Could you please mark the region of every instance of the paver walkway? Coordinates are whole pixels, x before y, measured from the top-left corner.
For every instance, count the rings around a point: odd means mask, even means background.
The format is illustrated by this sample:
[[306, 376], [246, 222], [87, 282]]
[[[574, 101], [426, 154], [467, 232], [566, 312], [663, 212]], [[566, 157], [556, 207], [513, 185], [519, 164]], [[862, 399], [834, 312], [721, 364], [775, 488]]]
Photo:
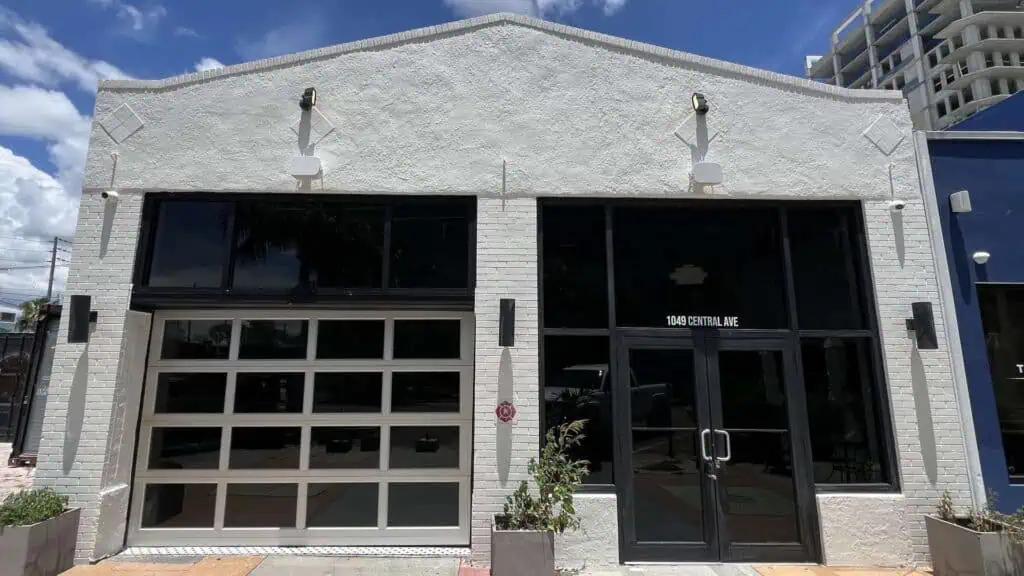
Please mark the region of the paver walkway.
[[7, 466], [8, 459], [10, 455], [12, 446], [10, 443], [0, 443], [0, 503], [11, 492], [31, 487], [33, 480], [35, 471], [35, 467], [21, 467], [11, 468]]

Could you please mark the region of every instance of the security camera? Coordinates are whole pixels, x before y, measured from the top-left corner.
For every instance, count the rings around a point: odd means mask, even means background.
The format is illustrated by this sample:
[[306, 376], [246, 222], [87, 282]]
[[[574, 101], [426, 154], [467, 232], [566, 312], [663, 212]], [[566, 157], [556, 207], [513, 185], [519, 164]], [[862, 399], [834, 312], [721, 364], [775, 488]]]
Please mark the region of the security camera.
[[106, 190], [101, 193], [101, 198], [109, 202], [115, 202], [118, 200], [119, 196], [118, 192], [115, 190]]
[[989, 260], [991, 256], [989, 252], [985, 251], [977, 251], [972, 254], [972, 258], [977, 264], [982, 265], [986, 264]]
[[894, 200], [889, 203], [890, 210], [897, 212], [902, 211], [906, 206], [906, 202], [902, 200]]

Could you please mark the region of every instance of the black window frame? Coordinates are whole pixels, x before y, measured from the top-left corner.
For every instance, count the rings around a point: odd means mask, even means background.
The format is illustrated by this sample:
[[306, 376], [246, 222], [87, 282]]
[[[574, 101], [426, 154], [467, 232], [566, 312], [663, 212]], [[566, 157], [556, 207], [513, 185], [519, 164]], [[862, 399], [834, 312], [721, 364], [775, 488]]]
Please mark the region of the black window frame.
[[[410, 307], [420, 309], [473, 310], [476, 274], [476, 235], [477, 197], [466, 195], [435, 196], [251, 193], [223, 193], [207, 192], [185, 193], [154, 192], [145, 195], [133, 273], [132, 309], [146, 310], [189, 307], [282, 306], [298, 304], [307, 306], [328, 305], [334, 308], [373, 308], [384, 304], [396, 308]], [[327, 202], [380, 207], [384, 209], [382, 248], [381, 288], [318, 287], [301, 289], [263, 290], [233, 289], [232, 284], [238, 232], [235, 222], [239, 203], [267, 201], [299, 203], [320, 200]], [[391, 235], [394, 206], [404, 203], [461, 203], [465, 205], [468, 229], [466, 286], [458, 288], [390, 288]], [[166, 201], [216, 202], [232, 204], [227, 224], [228, 239], [223, 251], [221, 285], [215, 288], [151, 287], [147, 285], [151, 269], [160, 205]]]
[[[874, 412], [879, 435], [886, 483], [814, 484], [815, 493], [900, 493], [901, 482], [889, 396], [889, 382], [883, 361], [873, 274], [867, 241], [863, 202], [854, 200], [778, 201], [773, 200], [730, 200], [729, 205], [735, 207], [747, 206], [774, 207], [780, 231], [780, 244], [787, 327], [779, 329], [754, 329], [750, 332], [787, 336], [792, 341], [795, 356], [797, 385], [805, 389], [801, 344], [804, 337], [822, 337], [855, 338], [868, 340], [870, 363], [867, 375], [874, 378], [869, 410]], [[546, 436], [545, 401], [545, 342], [547, 336], [595, 336], [608, 338], [610, 375], [618, 374], [616, 341], [618, 332], [630, 328], [617, 326], [616, 311], [613, 212], [615, 207], [647, 204], [664, 207], [699, 206], [707, 200], [663, 200], [659, 199], [603, 200], [588, 198], [538, 197], [537, 202], [537, 258], [539, 342], [538, 346], [539, 374], [540, 445]], [[544, 264], [543, 217], [545, 205], [604, 206], [605, 265], [608, 323], [606, 328], [547, 328], [544, 319]], [[858, 329], [800, 329], [798, 320], [792, 255], [787, 214], [789, 208], [799, 209], [811, 206], [830, 207], [847, 211], [853, 219], [843, 218], [851, 243], [852, 256], [860, 286], [860, 297], [865, 326]], [[617, 487], [613, 484], [584, 484], [579, 490], [585, 493], [615, 493]], [[618, 433], [613, 430], [613, 441], [618, 442]], [[801, 410], [806, 414], [806, 405]]]

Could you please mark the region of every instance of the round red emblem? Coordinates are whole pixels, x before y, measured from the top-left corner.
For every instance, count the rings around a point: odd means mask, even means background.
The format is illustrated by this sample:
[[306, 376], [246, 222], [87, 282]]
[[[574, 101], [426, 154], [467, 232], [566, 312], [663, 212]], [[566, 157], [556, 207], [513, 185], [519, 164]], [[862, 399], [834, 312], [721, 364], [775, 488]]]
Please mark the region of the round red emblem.
[[506, 423], [512, 421], [516, 414], [516, 408], [510, 401], [502, 401], [496, 408], [495, 412], [497, 417], [501, 422]]

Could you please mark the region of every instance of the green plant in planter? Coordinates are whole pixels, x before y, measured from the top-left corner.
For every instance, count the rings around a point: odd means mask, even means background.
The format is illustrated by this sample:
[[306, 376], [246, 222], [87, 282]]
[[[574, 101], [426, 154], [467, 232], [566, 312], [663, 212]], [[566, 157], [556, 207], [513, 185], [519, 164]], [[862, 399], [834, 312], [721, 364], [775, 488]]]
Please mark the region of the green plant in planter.
[[989, 492], [986, 506], [981, 509], [972, 509], [966, 517], [957, 517], [949, 491], [944, 491], [937, 506], [937, 516], [941, 519], [948, 522], [961, 525], [977, 532], [988, 533], [1001, 532], [1007, 534], [1015, 543], [1024, 543], [1024, 506], [1012, 514], [1002, 513], [995, 509], [997, 495], [993, 492]]
[[67, 510], [68, 497], [60, 494], [49, 488], [31, 489], [9, 494], [0, 507], [0, 526], [26, 526], [38, 523], [58, 516]]
[[588, 472], [588, 460], [573, 460], [570, 456], [571, 449], [579, 444], [584, 437], [582, 432], [587, 420], [577, 420], [559, 425], [548, 430], [545, 443], [541, 450], [539, 459], [531, 459], [527, 471], [533, 476], [536, 490], [534, 495], [526, 481], [522, 481], [514, 492], [507, 498], [502, 514], [495, 518], [498, 530], [529, 530], [562, 533], [569, 529], [579, 529], [580, 520], [574, 508], [573, 497]]

